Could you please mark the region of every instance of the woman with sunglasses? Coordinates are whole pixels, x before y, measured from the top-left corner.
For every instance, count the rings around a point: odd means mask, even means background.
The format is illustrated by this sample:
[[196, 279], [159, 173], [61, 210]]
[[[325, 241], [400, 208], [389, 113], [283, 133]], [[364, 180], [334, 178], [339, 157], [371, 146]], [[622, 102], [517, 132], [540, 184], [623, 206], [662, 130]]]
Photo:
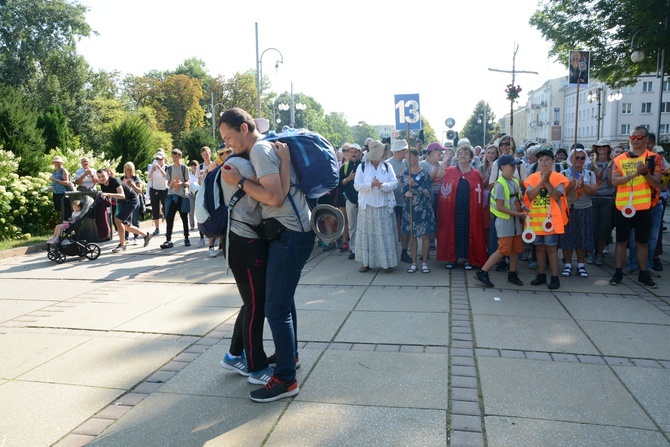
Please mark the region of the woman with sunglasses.
[[586, 253], [594, 248], [593, 231], [592, 196], [596, 193], [598, 188], [596, 178], [593, 172], [584, 168], [588, 156], [585, 149], [579, 148], [571, 150], [567, 160], [569, 167], [561, 173], [570, 180], [565, 189], [567, 201], [570, 210], [569, 219], [564, 232], [559, 238], [559, 246], [562, 250], [565, 265], [561, 274], [565, 277], [570, 276], [572, 271], [572, 253], [576, 250], [577, 258], [577, 274], [584, 279], [589, 276], [585, 266]]

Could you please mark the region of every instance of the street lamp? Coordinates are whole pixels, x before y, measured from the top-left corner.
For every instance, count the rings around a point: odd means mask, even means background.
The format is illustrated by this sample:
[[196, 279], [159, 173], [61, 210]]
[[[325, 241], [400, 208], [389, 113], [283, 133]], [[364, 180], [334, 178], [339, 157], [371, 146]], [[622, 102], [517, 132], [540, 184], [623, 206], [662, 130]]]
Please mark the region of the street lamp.
[[266, 48], [259, 56], [258, 33], [258, 24], [256, 21], [255, 26], [256, 48], [256, 73], [257, 91], [257, 95], [258, 117], [262, 118], [261, 102], [262, 84], [262, 58], [264, 54], [268, 51], [276, 51], [279, 55], [280, 59], [276, 60], [275, 68], [278, 72], [279, 64], [284, 62], [282, 53], [278, 49], [274, 48]]
[[482, 146], [483, 148], [486, 144], [486, 132], [487, 122], [490, 116], [488, 111], [484, 111], [486, 112], [483, 114], [479, 114], [478, 117], [478, 123], [483, 125], [483, 135]]
[[603, 90], [604, 89], [600, 86], [590, 91], [589, 90], [588, 103], [597, 102], [597, 113], [596, 117], [597, 125], [597, 132], [596, 141], [600, 139], [600, 122], [602, 118], [601, 115], [601, 95]]
[[296, 109], [301, 110], [301, 111], [306, 109], [307, 105], [303, 103], [296, 103], [295, 101], [295, 97], [293, 91], [293, 83], [291, 82], [290, 105], [291, 112], [290, 115], [290, 124], [291, 128], [295, 128], [295, 111]]
[[288, 104], [282, 103], [276, 104], [278, 103], [276, 102], [280, 100], [279, 96], [274, 102], [273, 105], [273, 115], [275, 124], [274, 126], [275, 132], [277, 128], [277, 125], [281, 123], [281, 117], [277, 114], [276, 116], [274, 110], [275, 107], [280, 110], [282, 111], [286, 111], [290, 108]]
[[206, 117], [211, 120], [213, 138], [216, 142], [216, 106], [224, 106], [223, 102], [214, 104], [214, 96], [212, 91], [211, 96], [211, 101], [209, 106], [210, 108], [208, 112], [207, 110]]

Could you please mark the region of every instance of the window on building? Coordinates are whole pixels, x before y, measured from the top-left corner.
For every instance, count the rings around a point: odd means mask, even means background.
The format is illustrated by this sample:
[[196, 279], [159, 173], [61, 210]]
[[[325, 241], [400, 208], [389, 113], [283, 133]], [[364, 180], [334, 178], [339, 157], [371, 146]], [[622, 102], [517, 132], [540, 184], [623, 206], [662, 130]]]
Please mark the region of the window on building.
[[653, 88], [653, 82], [651, 81], [645, 81], [643, 82], [642, 91], [645, 92], [651, 92], [653, 91], [652, 86]]
[[623, 135], [629, 135], [630, 133], [630, 124], [622, 124], [620, 130], [620, 134]]
[[641, 114], [650, 114], [651, 112], [651, 102], [641, 103]]
[[661, 106], [661, 112], [664, 113], [670, 113], [670, 102], [663, 102]]
[[633, 93], [633, 86], [626, 86], [621, 89], [622, 94], [623, 93]]
[[670, 80], [665, 80], [663, 86], [663, 91], [666, 92], [670, 91]]
[[631, 114], [632, 112], [632, 104], [630, 103], [622, 103], [621, 106], [621, 113], [624, 114]]
[[670, 133], [670, 124], [661, 124], [660, 129], [660, 134], [666, 134]]

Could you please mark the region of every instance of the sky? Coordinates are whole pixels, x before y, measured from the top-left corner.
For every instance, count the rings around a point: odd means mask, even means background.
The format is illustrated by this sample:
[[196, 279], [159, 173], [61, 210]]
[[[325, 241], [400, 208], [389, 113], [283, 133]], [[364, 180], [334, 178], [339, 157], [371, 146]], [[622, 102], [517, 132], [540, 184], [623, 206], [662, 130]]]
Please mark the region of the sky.
[[256, 68], [256, 22], [258, 26], [258, 47], [261, 53], [268, 48], [277, 48], [285, 60], [276, 73], [274, 67], [279, 55], [273, 50], [266, 51], [262, 59], [263, 74], [269, 77], [272, 91], [279, 93], [291, 90], [311, 96], [323, 106], [325, 113], [343, 113], [350, 125], [363, 121], [372, 125], [395, 125], [394, 95], [418, 94], [421, 114], [435, 130], [437, 138], [443, 142], [447, 117], [455, 120], [454, 130], [460, 130], [480, 100], [488, 101], [497, 119], [510, 112], [504, 89], [512, 80], [512, 74], [489, 71], [489, 67], [511, 71], [514, 48], [517, 43], [516, 69], [539, 72], [535, 74], [517, 74], [515, 82], [523, 88], [519, 104], [525, 104], [527, 92], [540, 87], [546, 80], [567, 75], [567, 68], [548, 58], [549, 43], [527, 22], [537, 6], [537, 0], [406, 1], [342, 0], [331, 2], [302, 0], [286, 2], [259, 0], [253, 2], [198, 0], [186, 2], [147, 0], [79, 0], [88, 9], [87, 21], [97, 35], [80, 40], [77, 48], [94, 69], [117, 70], [125, 74], [141, 75], [151, 70], [173, 70], [185, 60], [194, 57], [204, 60], [211, 76], [229, 76]]

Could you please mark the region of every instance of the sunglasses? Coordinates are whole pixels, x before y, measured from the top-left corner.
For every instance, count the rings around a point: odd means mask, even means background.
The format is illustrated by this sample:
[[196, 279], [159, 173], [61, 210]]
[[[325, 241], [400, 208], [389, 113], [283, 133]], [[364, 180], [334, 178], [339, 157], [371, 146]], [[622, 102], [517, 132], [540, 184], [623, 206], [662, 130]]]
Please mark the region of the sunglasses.
[[648, 137], [640, 135], [631, 135], [630, 138], [630, 140], [634, 141], [635, 140], [641, 140]]
[[577, 157], [576, 155], [575, 158], [577, 160], [585, 160], [586, 158], [585, 156]]
[[508, 142], [502, 142], [504, 143], [499, 143], [499, 146], [510, 146], [512, 145]]

